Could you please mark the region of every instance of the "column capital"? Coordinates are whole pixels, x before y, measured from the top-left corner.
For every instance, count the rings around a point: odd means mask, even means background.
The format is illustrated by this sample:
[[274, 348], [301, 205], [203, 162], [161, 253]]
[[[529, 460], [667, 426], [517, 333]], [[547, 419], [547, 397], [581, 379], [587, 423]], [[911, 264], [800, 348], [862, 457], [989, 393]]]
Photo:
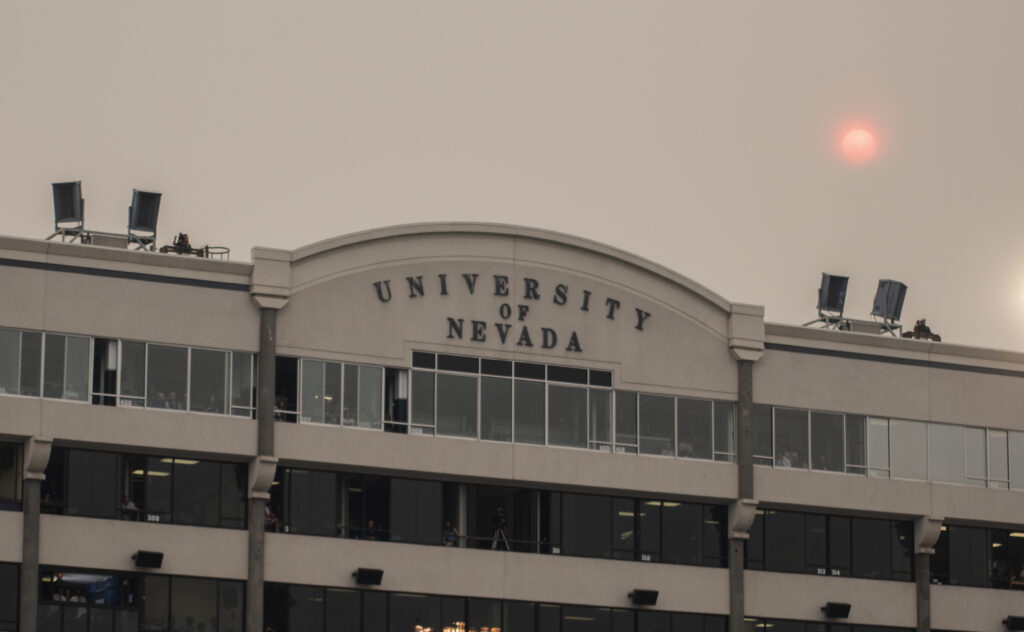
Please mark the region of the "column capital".
[[731, 502], [728, 507], [728, 539], [745, 540], [749, 539], [749, 531], [754, 521], [756, 515], [757, 501], [749, 498], [741, 498]]
[[24, 480], [45, 480], [45, 471], [49, 461], [53, 441], [52, 438], [39, 436], [28, 437], [24, 444], [23, 474]]
[[732, 304], [728, 324], [729, 348], [734, 358], [743, 361], [758, 361], [764, 353], [764, 340], [765, 334], [763, 306], [743, 304]]
[[930, 516], [918, 516], [915, 520], [914, 535], [915, 533], [915, 553], [920, 554], [926, 554], [930, 555], [935, 553], [934, 546], [939, 538], [941, 532], [942, 520], [941, 518]]
[[258, 247], [251, 250], [253, 266], [251, 278], [250, 292], [254, 301], [262, 308], [281, 309], [287, 304], [290, 295], [291, 279], [291, 251]]
[[270, 498], [269, 491], [272, 485], [274, 478], [278, 461], [277, 457], [265, 455], [259, 455], [250, 460], [249, 467], [249, 483], [248, 498], [267, 500]]

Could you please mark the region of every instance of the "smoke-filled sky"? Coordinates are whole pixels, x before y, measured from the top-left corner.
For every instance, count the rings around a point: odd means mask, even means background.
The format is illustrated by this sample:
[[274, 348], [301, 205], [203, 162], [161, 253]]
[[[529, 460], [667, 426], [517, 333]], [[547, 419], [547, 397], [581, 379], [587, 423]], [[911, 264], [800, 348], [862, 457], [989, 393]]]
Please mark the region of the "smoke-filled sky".
[[[160, 244], [185, 231], [195, 244], [227, 245], [236, 261], [248, 259], [250, 246], [294, 247], [339, 234], [398, 223], [459, 220], [522, 224], [576, 234], [622, 248], [668, 266], [736, 302], [763, 304], [769, 321], [795, 323], [812, 320], [821, 271], [851, 276], [847, 315], [867, 319], [879, 277], [908, 283], [903, 323], [923, 317], [948, 342], [1024, 350], [1024, 13], [1024, 1], [865, 1], [853, 3], [784, 0], [739, 2], [562, 0], [311, 1], [287, 3], [258, 0], [143, 2], [136, 0], [11, 0], [0, 3], [0, 198], [4, 234], [42, 238], [52, 230], [51, 181], [82, 180], [89, 229], [123, 231], [132, 187], [162, 192]], [[873, 160], [852, 164], [839, 150], [841, 134], [854, 125], [872, 130], [879, 144]]]

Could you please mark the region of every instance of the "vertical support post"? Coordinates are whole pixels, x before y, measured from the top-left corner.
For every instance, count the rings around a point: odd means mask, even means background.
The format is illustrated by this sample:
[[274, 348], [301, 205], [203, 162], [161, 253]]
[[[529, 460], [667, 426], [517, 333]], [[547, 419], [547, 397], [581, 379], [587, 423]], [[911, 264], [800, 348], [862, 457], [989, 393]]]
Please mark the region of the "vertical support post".
[[22, 504], [23, 516], [23, 530], [22, 559], [20, 577], [20, 598], [19, 611], [20, 629], [25, 630], [35, 629], [37, 618], [37, 608], [39, 585], [39, 538], [40, 516], [40, 498], [41, 480], [25, 478], [23, 482]]
[[915, 521], [914, 529], [915, 547], [915, 567], [917, 623], [917, 632], [931, 632], [930, 569], [931, 556], [935, 553], [934, 547], [941, 533], [941, 519], [929, 516], [918, 516]]
[[930, 599], [930, 565], [931, 555], [926, 553], [916, 553], [915, 558], [916, 592], [917, 612], [917, 632], [931, 632]]
[[19, 612], [20, 630], [35, 630], [37, 623], [37, 608], [40, 579], [39, 571], [41, 488], [52, 445], [52, 439], [40, 437], [31, 437], [24, 444], [22, 495], [23, 538], [22, 547], [22, 561], [20, 573]]
[[287, 304], [290, 293], [291, 275], [291, 253], [287, 251], [254, 247], [252, 251], [253, 270], [250, 291], [253, 299], [260, 310], [259, 353], [257, 388], [257, 451], [250, 464], [248, 503], [248, 571], [246, 587], [245, 628], [251, 632], [263, 632], [264, 587], [265, 573], [265, 512], [276, 468], [274, 407], [275, 403], [277, 312]]
[[460, 536], [458, 546], [464, 548], [468, 546], [468, 542], [466, 538], [468, 521], [467, 517], [468, 497], [467, 484], [458, 484], [458, 522], [457, 526]]
[[730, 591], [728, 632], [743, 632], [745, 609], [745, 543], [756, 514], [756, 502], [754, 492], [752, 435], [753, 405], [753, 364], [764, 354], [764, 334], [763, 307], [750, 305], [732, 304], [729, 316], [729, 346], [731, 354], [737, 362], [737, 393], [738, 397], [736, 427], [737, 472], [738, 480], [736, 500], [731, 503], [729, 509], [729, 547], [728, 554]]

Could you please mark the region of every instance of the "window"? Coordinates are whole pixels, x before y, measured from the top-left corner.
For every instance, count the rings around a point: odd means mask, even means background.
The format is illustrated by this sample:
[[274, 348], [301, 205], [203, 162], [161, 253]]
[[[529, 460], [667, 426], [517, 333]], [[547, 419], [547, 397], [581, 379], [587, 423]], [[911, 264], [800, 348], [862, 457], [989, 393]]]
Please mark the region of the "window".
[[981, 428], [965, 428], [966, 483], [985, 487], [987, 479], [986, 437], [985, 430]]
[[590, 407], [589, 418], [590, 448], [610, 452], [612, 444], [612, 436], [611, 431], [612, 421], [611, 398], [612, 394], [610, 390], [596, 389], [589, 389], [589, 401]]
[[406, 369], [386, 368], [384, 372], [384, 411], [385, 429], [396, 430], [400, 432], [406, 432], [409, 419], [409, 373]]
[[120, 406], [144, 406], [146, 401], [146, 383], [147, 343], [122, 341], [121, 348]]
[[45, 337], [44, 378], [43, 396], [51, 398], [60, 398], [87, 402], [89, 393], [89, 373], [90, 339], [86, 337], [58, 335], [47, 333]]
[[514, 382], [514, 441], [519, 443], [545, 444], [545, 384], [541, 382], [516, 378]]
[[988, 430], [989, 487], [998, 488], [1009, 488], [1008, 459], [1008, 447], [1007, 432], [1002, 430], [993, 430]]
[[929, 479], [941, 482], [960, 483], [965, 481], [964, 458], [964, 427], [940, 424], [928, 424], [928, 460], [930, 468]]
[[751, 425], [753, 456], [754, 463], [761, 465], [772, 465], [773, 460], [772, 406], [756, 404], [753, 407], [753, 415]]
[[437, 425], [436, 430], [438, 435], [445, 435], [469, 437], [477, 437], [477, 378], [468, 376], [449, 373], [437, 373]]
[[566, 493], [562, 495], [563, 554], [592, 557], [611, 558], [612, 527], [611, 498], [604, 496]]
[[303, 359], [301, 363], [301, 421], [341, 425], [341, 364], [317, 360]]
[[795, 410], [775, 408], [775, 466], [780, 467], [807, 468], [808, 452], [808, 412], [803, 410]]
[[811, 459], [812, 469], [839, 472], [843, 472], [845, 468], [844, 457], [844, 434], [843, 415], [833, 413], [811, 412]]
[[868, 417], [868, 435], [869, 449], [868, 453], [870, 476], [888, 478], [890, 474], [889, 420], [875, 417]]
[[587, 388], [578, 388], [553, 384], [548, 384], [548, 444], [553, 445], [584, 448], [588, 446], [588, 430], [587, 415], [588, 393]]
[[230, 353], [223, 351], [200, 349], [191, 349], [190, 387], [189, 396], [190, 403], [189, 410], [194, 411], [223, 414], [227, 414], [230, 370]]
[[512, 440], [512, 392], [513, 380], [505, 378], [482, 376], [481, 381], [481, 439], [507, 442]]
[[1020, 432], [1010, 432], [1008, 441], [1009, 443], [1009, 462], [1010, 486], [1014, 489], [1024, 489], [1024, 433]]
[[637, 427], [637, 393], [622, 391], [615, 391], [615, 452], [636, 453], [638, 444]]
[[278, 356], [275, 359], [275, 400], [274, 407], [276, 420], [291, 422], [296, 421], [299, 404], [299, 359], [290, 357]]
[[150, 344], [148, 348], [146, 371], [146, 393], [148, 407], [178, 410], [184, 410], [187, 390], [186, 382], [188, 367], [188, 349], [183, 347], [172, 347]]
[[18, 618], [20, 577], [19, 576], [19, 565], [10, 563], [0, 563], [0, 630], [6, 630], [15, 631]]
[[344, 368], [343, 407], [343, 413], [342, 417], [344, 425], [380, 429], [382, 420], [383, 390], [383, 369], [379, 367], [346, 364]]
[[0, 329], [0, 394], [17, 394], [29, 396], [40, 396], [42, 337], [41, 333], [4, 329]]
[[255, 417], [254, 354], [245, 352], [232, 352], [231, 357], [232, 366], [231, 391], [231, 414], [236, 416]]
[[0, 442], [0, 509], [19, 509], [22, 489], [22, 446], [15, 443]]
[[897, 478], [917, 479], [924, 480], [928, 479], [927, 440], [927, 424], [920, 422], [890, 419], [890, 439], [892, 443], [892, 477]]
[[643, 454], [653, 454], [669, 456], [674, 456], [674, 424], [675, 413], [674, 398], [642, 394], [639, 397], [638, 417], [639, 435], [639, 451]]
[[430, 435], [434, 433], [435, 405], [435, 376], [432, 372], [420, 371], [412, 371], [412, 426]]
[[247, 465], [181, 458], [122, 454], [55, 447], [48, 465], [42, 492], [42, 512], [99, 518], [162, 522], [214, 527], [245, 528], [247, 476]]
[[677, 398], [678, 447], [678, 456], [694, 458], [712, 459], [712, 402], [708, 400]]
[[865, 474], [867, 462], [867, 436], [866, 417], [857, 415], [845, 415], [846, 462], [846, 472], [857, 474]]
[[736, 449], [735, 435], [736, 431], [736, 419], [735, 406], [732, 402], [720, 401], [714, 401], [714, 459], [721, 461], [735, 461]]

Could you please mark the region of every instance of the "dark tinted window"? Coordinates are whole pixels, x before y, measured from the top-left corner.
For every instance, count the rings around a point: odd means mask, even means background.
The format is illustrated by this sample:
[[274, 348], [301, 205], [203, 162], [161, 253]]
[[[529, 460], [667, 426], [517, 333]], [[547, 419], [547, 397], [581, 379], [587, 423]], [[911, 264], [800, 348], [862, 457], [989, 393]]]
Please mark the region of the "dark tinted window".
[[332, 536], [337, 535], [338, 514], [337, 509], [337, 475], [332, 472], [326, 472], [296, 469], [290, 469], [285, 476], [289, 492], [284, 498], [286, 521], [290, 532], [309, 535]]
[[555, 381], [579, 384], [587, 384], [588, 380], [588, 371], [584, 369], [556, 366], [548, 366], [548, 380]]
[[515, 362], [515, 376], [519, 377], [536, 379], [545, 380], [545, 367], [544, 365], [521, 362]]
[[589, 372], [590, 384], [596, 386], [612, 387], [612, 372], [592, 370]]
[[463, 356], [441, 355], [437, 355], [437, 369], [442, 370], [475, 373], [479, 373], [479, 360], [476, 358]]
[[488, 375], [505, 376], [509, 377], [513, 375], [513, 363], [509, 361], [492, 360], [484, 359], [481, 362], [481, 372]]
[[17, 564], [0, 563], [0, 630], [12, 629], [18, 618], [19, 592], [19, 568]]
[[793, 512], [771, 511], [766, 511], [764, 516], [765, 532], [765, 571], [805, 572], [804, 549], [804, 518], [803, 514]]
[[118, 505], [118, 486], [117, 455], [112, 453], [97, 452], [78, 450], [67, 450], [67, 492], [65, 500], [68, 514], [102, 518], [115, 518]]
[[[388, 632], [408, 632], [412, 630], [430, 628], [437, 631], [440, 626], [440, 598], [436, 596], [404, 593], [390, 593], [388, 601]], [[314, 630], [307, 627], [302, 630]]]
[[702, 535], [703, 510], [702, 506], [688, 503], [666, 503], [662, 507], [662, 530], [663, 538], [662, 561], [672, 563], [699, 565], [703, 563], [703, 550]]
[[361, 593], [357, 591], [337, 588], [327, 588], [326, 592], [325, 607], [325, 622], [328, 630], [335, 632], [360, 632], [361, 614]]
[[430, 353], [417, 352], [413, 352], [412, 363], [415, 368], [435, 369], [435, 355]]
[[420, 481], [408, 479], [391, 479], [390, 502], [390, 524], [388, 528], [391, 539], [395, 541], [435, 544], [441, 543], [443, 525], [442, 510], [443, 506], [442, 483], [434, 481]]
[[173, 465], [173, 502], [172, 521], [179, 524], [206, 526], [219, 526], [220, 510], [219, 506], [220, 496], [219, 490], [220, 472], [220, 465], [214, 462], [175, 458]]
[[579, 494], [563, 494], [562, 538], [563, 542], [563, 554], [596, 557], [611, 557], [611, 497]]
[[889, 579], [892, 575], [891, 553], [892, 547], [892, 527], [890, 521], [873, 519], [854, 518], [851, 522], [852, 532], [852, 576], [873, 579]]

